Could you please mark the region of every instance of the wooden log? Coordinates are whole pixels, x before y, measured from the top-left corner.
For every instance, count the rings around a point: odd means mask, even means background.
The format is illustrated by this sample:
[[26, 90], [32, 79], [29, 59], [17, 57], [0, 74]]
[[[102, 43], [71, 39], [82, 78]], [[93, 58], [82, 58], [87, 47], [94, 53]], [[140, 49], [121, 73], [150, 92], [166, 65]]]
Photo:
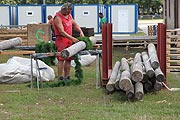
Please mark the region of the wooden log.
[[130, 72], [129, 64], [127, 63], [127, 59], [123, 57], [121, 60], [121, 71], [129, 71]]
[[[121, 71], [119, 69], [118, 73], [115, 83], [115, 88], [116, 90], [120, 90], [119, 83], [121, 76]], [[121, 67], [120, 68], [121, 70]]]
[[144, 96], [143, 85], [141, 82], [137, 82], [136, 84], [135, 82], [135, 97], [137, 100], [141, 100], [143, 97]]
[[[84, 41], [80, 41], [67, 48], [63, 50], [62, 49], [61, 55], [64, 59], [65, 58], [71, 57], [76, 54], [80, 51], [86, 48], [86, 43]], [[93, 37], [89, 37], [89, 38], [93, 45], [97, 42], [96, 41], [95, 37], [91, 36]]]
[[163, 73], [160, 68], [159, 66], [156, 70], [155, 68], [155, 74], [157, 81], [161, 82], [165, 81], [165, 77]]
[[131, 66], [133, 64], [134, 60], [132, 59], [128, 60], [129, 62], [129, 66]]
[[22, 43], [22, 39], [19, 37], [15, 37], [17, 38], [8, 39], [10, 40], [5, 40], [1, 42], [0, 43], [0, 50], [3, 50], [8, 49], [21, 44]]
[[35, 51], [0, 51], [0, 55], [17, 55], [30, 54], [35, 54]]
[[149, 80], [149, 76], [146, 74], [147, 73], [143, 71], [143, 80], [141, 82], [143, 83]]
[[61, 52], [61, 56], [64, 58], [66, 58], [70, 57], [74, 55], [80, 51], [84, 49], [85, 49], [86, 45], [85, 42], [81, 41], [78, 42], [69, 47], [65, 49]]
[[155, 47], [153, 43], [149, 43], [151, 44], [148, 44], [148, 54], [150, 58], [150, 61], [151, 65], [154, 70], [159, 67], [159, 61], [157, 56], [157, 52]]
[[143, 70], [142, 65], [141, 54], [140, 53], [136, 53], [133, 63], [131, 66], [131, 77], [134, 82], [137, 82], [142, 81], [143, 77], [143, 73], [142, 70], [143, 72], [142, 68]]
[[120, 64], [119, 60], [118, 62], [117, 60], [112, 70], [112, 72], [110, 76], [110, 78], [107, 84], [106, 85], [106, 90], [111, 93], [112, 92], [115, 90], [115, 81], [117, 77], [117, 75], [119, 70]]
[[156, 91], [160, 91], [161, 90], [163, 86], [161, 82], [157, 81], [154, 83], [154, 90]]
[[147, 53], [148, 52], [142, 52], [142, 56], [144, 67], [145, 65], [145, 70], [148, 76], [151, 78], [155, 76], [155, 74], [154, 70], [151, 65], [149, 61], [149, 57]]
[[144, 90], [146, 92], [151, 92], [154, 86], [153, 86], [152, 82], [148, 80], [148, 82], [147, 80], [144, 84], [143, 82]]
[[153, 78], [149, 78], [150, 81], [154, 84], [156, 81], [156, 77], [154, 76]]
[[134, 92], [134, 84], [131, 89], [127, 91], [126, 90], [126, 95], [128, 99], [128, 101], [129, 101], [133, 100], [135, 95]]
[[133, 85], [131, 80], [130, 77], [131, 79], [130, 72], [128, 71], [123, 71], [121, 75], [120, 82], [119, 80], [119, 85], [120, 89], [125, 90], [123, 91], [127, 91], [131, 89]]
[[145, 67], [143, 65], [143, 72], [142, 70], [143, 74], [143, 80], [140, 82], [144, 83], [149, 80], [149, 77], [145, 71]]

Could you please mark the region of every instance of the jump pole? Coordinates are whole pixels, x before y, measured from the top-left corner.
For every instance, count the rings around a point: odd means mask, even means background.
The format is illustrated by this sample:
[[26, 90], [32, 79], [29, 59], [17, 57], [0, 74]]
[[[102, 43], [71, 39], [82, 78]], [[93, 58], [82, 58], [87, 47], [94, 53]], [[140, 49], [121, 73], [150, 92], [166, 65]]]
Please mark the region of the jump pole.
[[166, 24], [160, 23], [158, 23], [158, 35], [157, 46], [157, 50], [158, 58], [160, 63], [160, 67], [166, 78]]
[[103, 23], [102, 30], [102, 86], [104, 86], [105, 87], [108, 82], [112, 69], [112, 24], [110, 23], [105, 23], [104, 25]]
[[[158, 32], [157, 30], [158, 34], [157, 46], [157, 50], [158, 58], [160, 63], [160, 67], [163, 73], [164, 73], [165, 79], [166, 77], [166, 24], [160, 23], [158, 23]], [[166, 83], [167, 83], [167, 81], [163, 82]]]
[[[111, 73], [112, 67], [112, 24], [108, 23], [107, 26], [107, 46], [108, 50], [107, 48], [108, 54], [107, 58], [108, 56], [108, 71], [109, 69]], [[110, 75], [109, 73], [108, 75]]]

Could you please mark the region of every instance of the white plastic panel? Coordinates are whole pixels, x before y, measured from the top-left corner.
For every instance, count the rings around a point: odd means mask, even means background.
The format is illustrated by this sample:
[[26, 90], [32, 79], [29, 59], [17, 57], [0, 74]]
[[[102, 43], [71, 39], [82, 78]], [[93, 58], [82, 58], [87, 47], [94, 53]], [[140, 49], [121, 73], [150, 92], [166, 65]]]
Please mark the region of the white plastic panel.
[[46, 6], [46, 21], [48, 21], [47, 18], [48, 15], [52, 15], [54, 18], [55, 13], [59, 11], [61, 9], [61, 5], [57, 6]]
[[41, 6], [18, 6], [18, 19], [17, 17], [18, 21], [18, 25], [25, 25], [35, 23], [35, 24], [40, 23], [42, 23], [42, 10]]
[[0, 14], [1, 18], [0, 21], [0, 25], [10, 25], [10, 6], [0, 6], [0, 12], [1, 10]]
[[98, 31], [98, 6], [96, 5], [75, 5], [74, 8], [74, 18], [77, 23], [80, 27], [93, 28], [94, 28], [94, 32], [97, 33]]
[[137, 5], [126, 5], [120, 4], [122, 5], [111, 5], [111, 9], [110, 14], [111, 23], [113, 24], [113, 33], [123, 33], [121, 34], [126, 33], [124, 34], [131, 33], [136, 33], [138, 26], [137, 21], [138, 21], [137, 17], [138, 13], [136, 6]]

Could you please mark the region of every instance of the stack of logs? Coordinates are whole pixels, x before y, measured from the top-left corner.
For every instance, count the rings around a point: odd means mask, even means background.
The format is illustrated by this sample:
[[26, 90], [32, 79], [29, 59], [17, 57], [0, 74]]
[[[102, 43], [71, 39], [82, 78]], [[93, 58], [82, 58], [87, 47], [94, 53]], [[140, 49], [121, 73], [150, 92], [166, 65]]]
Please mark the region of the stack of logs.
[[112, 93], [115, 91], [123, 91], [126, 95], [129, 101], [130, 100], [139, 100], [143, 99], [144, 93], [150, 92], [159, 91], [161, 90], [163, 86], [162, 83], [165, 79], [165, 77], [160, 68], [159, 61], [157, 56], [157, 52], [155, 47], [153, 43], [150, 43], [148, 46], [147, 53], [146, 51], [141, 53], [136, 53], [134, 58], [132, 59], [134, 60], [129, 61], [125, 58], [122, 58], [121, 61], [116, 61], [116, 62], [112, 70], [112, 72], [108, 82], [106, 86], [106, 89], [108, 93]]

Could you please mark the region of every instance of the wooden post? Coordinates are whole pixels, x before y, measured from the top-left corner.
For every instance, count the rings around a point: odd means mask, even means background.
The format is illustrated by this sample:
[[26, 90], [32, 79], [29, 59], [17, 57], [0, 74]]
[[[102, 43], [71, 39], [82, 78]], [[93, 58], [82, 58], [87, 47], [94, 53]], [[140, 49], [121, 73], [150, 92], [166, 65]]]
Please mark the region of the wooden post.
[[155, 73], [154, 70], [151, 65], [149, 61], [149, 57], [147, 53], [148, 52], [142, 52], [142, 54], [143, 64], [144, 64], [147, 75], [151, 78], [154, 77]]
[[119, 85], [120, 89], [125, 90], [123, 91], [127, 91], [131, 89], [133, 85], [130, 78], [131, 78], [130, 72], [128, 71], [123, 71], [121, 75], [121, 80], [120, 78]]
[[148, 46], [148, 54], [150, 58], [150, 62], [153, 69], [155, 69], [159, 67], [159, 61], [157, 55], [156, 49], [153, 43], [150, 43]]
[[143, 85], [141, 82], [137, 82], [136, 84], [135, 82], [135, 97], [137, 100], [141, 100], [143, 97], [144, 96]]
[[127, 59], [123, 57], [121, 60], [121, 71], [125, 71], [125, 70], [130, 72], [129, 64], [127, 63]]
[[143, 84], [144, 88], [144, 89], [146, 92], [150, 92], [153, 88], [153, 86], [152, 82], [148, 80], [149, 81], [147, 81]]
[[115, 81], [117, 77], [120, 65], [120, 63], [121, 62], [117, 61], [114, 66], [109, 80], [107, 84], [106, 83], [106, 88], [108, 92], [113, 92], [115, 87]]
[[143, 80], [143, 72], [142, 72], [143, 70], [142, 65], [141, 54], [140, 53], [136, 53], [135, 57], [134, 58], [133, 64], [131, 66], [131, 77], [134, 82], [138, 82]]
[[128, 64], [126, 58], [122, 58], [121, 61], [121, 70], [122, 72], [121, 77], [119, 83], [120, 90], [121, 89], [125, 91], [129, 91], [128, 90], [132, 89], [133, 84], [132, 83], [131, 78], [129, 65]]
[[[121, 70], [120, 70], [119, 69], [117, 77], [115, 81], [115, 88], [118, 90], [120, 90], [119, 83], [121, 76]], [[121, 66], [120, 68], [121, 69]]]
[[159, 66], [155, 71], [155, 74], [157, 81], [161, 82], [165, 81], [165, 77], [162, 71], [161, 70]]
[[144, 83], [149, 80], [149, 77], [145, 71], [145, 67], [143, 67], [143, 80], [140, 82]]
[[154, 84], [154, 90], [156, 91], [160, 91], [161, 90], [163, 85], [162, 84], [162, 83], [156, 80], [156, 82]]
[[128, 99], [128, 101], [134, 100], [133, 99], [135, 95], [134, 92], [134, 84], [131, 89], [127, 91], [126, 90], [126, 95]]
[[108, 54], [107, 49], [107, 24], [103, 24], [102, 29], [102, 85], [105, 86], [106, 86], [106, 85], [108, 81], [108, 59], [107, 52]]

